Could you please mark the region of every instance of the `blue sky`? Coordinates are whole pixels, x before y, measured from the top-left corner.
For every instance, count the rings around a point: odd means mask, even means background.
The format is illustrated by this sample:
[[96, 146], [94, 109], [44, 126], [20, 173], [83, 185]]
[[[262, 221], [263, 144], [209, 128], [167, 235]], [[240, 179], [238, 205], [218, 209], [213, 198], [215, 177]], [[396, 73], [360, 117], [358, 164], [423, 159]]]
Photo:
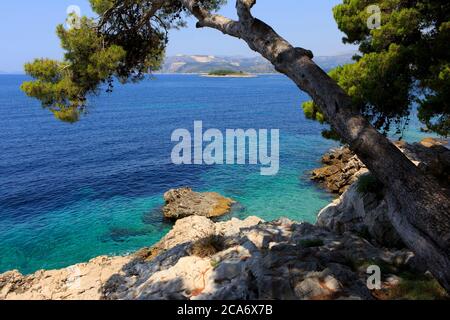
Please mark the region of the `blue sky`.
[[[65, 20], [67, 7], [74, 4], [80, 7], [83, 14], [92, 15], [87, 0], [23, 0], [7, 1], [0, 1], [0, 71], [12, 72], [21, 71], [24, 63], [38, 57], [61, 58], [63, 53], [59, 46], [59, 41], [55, 34], [55, 26]], [[259, 0], [253, 11], [254, 15], [270, 24], [278, 32], [295, 45], [310, 49], [317, 55], [332, 55], [354, 51], [354, 47], [347, 45], [343, 45], [341, 41], [342, 35], [338, 29], [332, 15], [331, 8], [342, 0]], [[188, 28], [178, 31], [172, 31], [167, 55], [184, 54], [234, 55], [248, 56], [255, 54], [241, 41], [222, 34], [214, 30], [202, 29], [196, 29], [191, 21]], [[220, 12], [231, 17], [235, 17], [234, 0], [229, 0], [228, 4]]]

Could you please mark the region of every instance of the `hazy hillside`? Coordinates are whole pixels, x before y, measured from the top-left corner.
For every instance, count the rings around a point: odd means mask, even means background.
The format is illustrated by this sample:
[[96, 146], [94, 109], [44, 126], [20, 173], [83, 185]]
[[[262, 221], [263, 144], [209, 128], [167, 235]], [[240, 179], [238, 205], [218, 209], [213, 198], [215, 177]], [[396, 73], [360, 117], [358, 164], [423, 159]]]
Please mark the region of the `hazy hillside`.
[[[168, 56], [161, 71], [163, 73], [203, 73], [220, 69], [226, 69], [251, 73], [275, 73], [275, 71], [271, 64], [261, 57], [236, 57], [232, 56], [228, 57], [198, 55], [177, 55], [177, 56]], [[329, 70], [339, 65], [350, 63], [353, 53], [334, 56], [321, 56], [315, 58], [315, 60], [320, 66], [326, 70]]]
[[[241, 71], [249, 73], [275, 73], [275, 71], [271, 64], [261, 57], [218, 56], [194, 55], [179, 55], [167, 57], [160, 73], [207, 73], [214, 70], [225, 69], [236, 71]], [[327, 71], [339, 65], [350, 63], [354, 53], [332, 56], [319, 56], [314, 59], [321, 67]], [[0, 70], [0, 74], [23, 74], [23, 71], [19, 71], [11, 72]]]
[[322, 69], [328, 71], [340, 65], [348, 64], [349, 63], [353, 63], [352, 58], [356, 53], [357, 52], [353, 52], [351, 53], [344, 54], [333, 56], [319, 56], [313, 59]]

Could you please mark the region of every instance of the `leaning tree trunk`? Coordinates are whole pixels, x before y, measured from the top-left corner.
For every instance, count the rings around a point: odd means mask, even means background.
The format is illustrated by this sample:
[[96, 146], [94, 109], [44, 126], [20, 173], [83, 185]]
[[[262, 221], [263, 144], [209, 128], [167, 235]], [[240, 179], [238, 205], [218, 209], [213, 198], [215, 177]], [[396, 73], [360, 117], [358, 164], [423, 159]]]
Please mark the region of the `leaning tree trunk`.
[[238, 22], [219, 15], [212, 14], [203, 9], [193, 0], [182, 0], [187, 9], [198, 19], [197, 27], [210, 27], [232, 36], [243, 39], [253, 51], [258, 52], [273, 64], [276, 70], [286, 75], [302, 90], [308, 93], [319, 106], [331, 125], [378, 179], [386, 186], [389, 194], [389, 217], [405, 244], [414, 251], [445, 289], [450, 293], [450, 197], [448, 191], [443, 189], [433, 180], [427, 177], [402, 153], [385, 137], [381, 134], [355, 109], [349, 96], [320, 68], [312, 60], [313, 56], [310, 51], [294, 47], [279, 35], [269, 26], [260, 20], [253, 17], [250, 10], [257, 0], [237, 0]]

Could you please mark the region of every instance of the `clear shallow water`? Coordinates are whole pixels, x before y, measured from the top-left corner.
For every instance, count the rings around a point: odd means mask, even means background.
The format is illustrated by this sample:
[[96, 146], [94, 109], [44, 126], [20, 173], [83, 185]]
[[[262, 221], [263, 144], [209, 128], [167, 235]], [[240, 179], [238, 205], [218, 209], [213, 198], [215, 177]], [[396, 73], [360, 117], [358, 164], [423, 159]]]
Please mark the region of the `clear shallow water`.
[[[318, 211], [330, 202], [331, 196], [310, 183], [304, 174], [318, 166], [321, 155], [336, 144], [320, 137], [321, 127], [318, 123], [306, 120], [300, 108], [301, 102], [307, 99], [288, 79], [277, 75], [246, 79], [227, 79], [180, 75], [162, 75], [135, 85], [117, 86], [113, 94], [103, 94], [92, 101], [91, 114], [78, 123], [70, 125], [56, 121], [49, 112], [41, 109], [38, 102], [26, 97], [18, 89], [25, 76], [0, 76], [0, 242], [0, 272], [15, 268], [27, 274], [40, 269], [58, 268], [84, 261], [99, 255], [123, 254], [156, 243], [172, 226], [163, 220], [158, 209], [163, 204], [162, 195], [167, 189], [183, 186], [190, 186], [199, 191], [217, 191], [240, 202], [230, 216], [245, 217], [253, 214], [269, 220], [284, 216], [297, 220], [314, 221]], [[259, 166], [176, 166], [171, 164], [170, 155], [173, 144], [170, 140], [171, 132], [178, 128], [188, 128], [192, 133], [194, 120], [202, 120], [204, 128], [255, 128], [280, 129], [280, 171], [277, 176], [267, 177], [259, 175]], [[407, 139], [416, 140], [423, 136], [415, 130]]]

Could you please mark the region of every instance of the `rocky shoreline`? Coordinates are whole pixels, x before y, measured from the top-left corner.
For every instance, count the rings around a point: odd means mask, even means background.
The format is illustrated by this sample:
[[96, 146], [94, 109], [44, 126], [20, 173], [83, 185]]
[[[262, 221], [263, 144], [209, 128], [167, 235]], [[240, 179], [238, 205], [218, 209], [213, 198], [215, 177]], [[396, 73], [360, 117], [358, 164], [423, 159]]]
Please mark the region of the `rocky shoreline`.
[[[50, 271], [40, 271], [26, 277], [15, 271], [0, 275], [0, 299], [70, 299], [81, 300], [150, 299], [154, 300], [165, 299], [199, 300], [208, 299], [300, 299], [315, 300], [346, 299], [376, 299], [417, 298], [408, 291], [418, 285], [426, 289], [419, 298], [448, 298], [433, 278], [422, 270], [413, 253], [405, 249], [389, 249], [376, 246], [366, 239], [352, 232], [337, 233], [321, 226], [281, 219], [271, 222], [265, 222], [256, 217], [250, 217], [243, 221], [235, 219], [215, 223], [206, 217], [192, 216], [177, 221], [173, 229], [155, 246], [124, 257], [99, 257], [90, 261], [63, 269]], [[367, 268], [371, 265], [378, 265], [382, 269], [380, 290], [369, 290]]]
[[[322, 183], [331, 185], [330, 190], [342, 196], [320, 212], [316, 225], [284, 219], [266, 222], [254, 216], [241, 221], [235, 218], [224, 222], [214, 222], [208, 218], [228, 212], [234, 201], [213, 193], [197, 193], [188, 188], [171, 190], [165, 194], [166, 205], [163, 212], [166, 217], [177, 220], [172, 230], [154, 246], [124, 257], [98, 257], [88, 262], [59, 270], [41, 271], [25, 276], [14, 270], [0, 275], [0, 299], [107, 299], [181, 299], [185, 300], [220, 299], [304, 299], [308, 300], [373, 299], [449, 299], [448, 295], [423, 267], [410, 250], [406, 249], [387, 218], [383, 187], [377, 183], [355, 157], [342, 148], [324, 157], [326, 165], [335, 167], [331, 170], [322, 170]], [[441, 178], [441, 183], [446, 183], [449, 169], [448, 150], [434, 143], [398, 146], [422, 169]], [[368, 287], [368, 266], [378, 266], [381, 270], [380, 288]], [[434, 162], [437, 151], [439, 162]]]
[[[340, 148], [334, 149], [324, 155], [321, 160], [323, 167], [311, 171], [311, 179], [321, 185], [330, 192], [341, 196], [350, 186], [356, 182], [361, 175], [368, 173], [368, 169], [348, 147], [345, 146]], [[401, 151], [426, 174], [433, 176], [442, 184], [446, 186], [450, 186], [450, 151], [447, 146], [448, 142], [445, 140], [430, 138], [426, 138], [419, 142], [410, 144], [400, 141], [394, 142], [394, 145]]]

